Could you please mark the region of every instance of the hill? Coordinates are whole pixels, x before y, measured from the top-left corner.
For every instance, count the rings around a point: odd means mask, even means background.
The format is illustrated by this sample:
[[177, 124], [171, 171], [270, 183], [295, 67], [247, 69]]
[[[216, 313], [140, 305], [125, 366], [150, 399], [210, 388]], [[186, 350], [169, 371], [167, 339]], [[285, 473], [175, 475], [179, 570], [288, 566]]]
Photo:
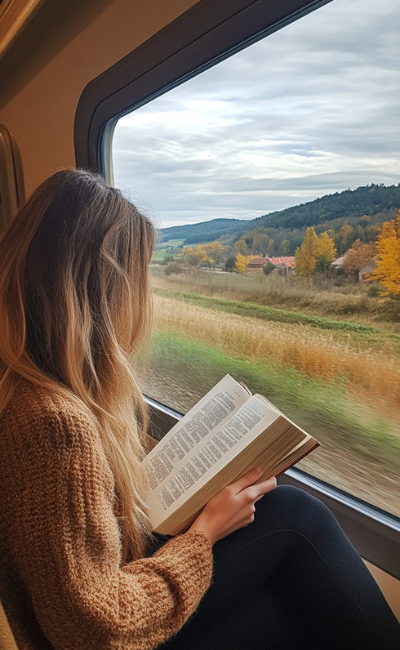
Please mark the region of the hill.
[[394, 186], [372, 185], [324, 196], [316, 200], [257, 218], [248, 223], [245, 231], [238, 232], [236, 239], [243, 240], [242, 250], [253, 253], [265, 255], [293, 255], [302, 242], [307, 227], [314, 227], [318, 235], [326, 230], [333, 239], [339, 256], [341, 255], [358, 239], [364, 242], [375, 242], [382, 223], [395, 217], [397, 210], [400, 206], [400, 185]]
[[180, 226], [175, 226], [161, 229], [161, 242], [177, 239], [183, 239], [185, 244], [201, 243], [206, 242], [213, 241], [223, 235], [230, 234], [238, 231], [243, 224], [251, 223], [236, 219], [225, 219], [221, 218], [199, 223]]
[[340, 255], [358, 238], [364, 241], [375, 241], [382, 222], [393, 218], [400, 207], [400, 185], [385, 186], [381, 184], [372, 184], [352, 190], [347, 190], [324, 196], [315, 200], [279, 211], [273, 212], [248, 221], [235, 219], [218, 219], [191, 225], [170, 227], [161, 231], [162, 239], [183, 239], [184, 245], [205, 243], [218, 240], [226, 246], [232, 245], [239, 239], [243, 240], [248, 253], [276, 255], [280, 254], [293, 255], [296, 249], [301, 243], [307, 227], [313, 226], [318, 233], [329, 231]]
[[355, 190], [347, 190], [322, 197], [310, 202], [265, 215], [251, 221], [253, 228], [261, 226], [265, 227], [297, 229], [313, 226], [340, 218], [349, 218], [366, 216], [372, 216], [384, 210], [400, 207], [400, 184], [389, 186], [371, 184], [367, 186], [360, 187]]

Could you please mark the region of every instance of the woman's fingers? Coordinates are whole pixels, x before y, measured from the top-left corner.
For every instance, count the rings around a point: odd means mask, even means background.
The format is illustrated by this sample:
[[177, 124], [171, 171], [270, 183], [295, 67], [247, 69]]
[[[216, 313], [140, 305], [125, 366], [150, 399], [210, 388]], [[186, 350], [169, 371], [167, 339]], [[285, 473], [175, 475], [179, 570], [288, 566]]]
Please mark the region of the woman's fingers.
[[192, 525], [191, 529], [205, 532], [213, 543], [238, 529], [246, 526], [254, 521], [255, 504], [263, 495], [276, 487], [275, 477], [261, 482], [262, 468], [256, 468], [250, 470], [236, 481], [224, 489], [212, 499], [208, 503]]
[[248, 471], [242, 476], [230, 485], [235, 492], [237, 494], [246, 488], [255, 483], [259, 480], [262, 474], [262, 467], [255, 467]]
[[271, 478], [263, 481], [252, 486], [252, 490], [254, 490], [256, 496], [255, 501], [257, 501], [268, 492], [269, 492], [276, 488], [277, 485], [275, 476]]

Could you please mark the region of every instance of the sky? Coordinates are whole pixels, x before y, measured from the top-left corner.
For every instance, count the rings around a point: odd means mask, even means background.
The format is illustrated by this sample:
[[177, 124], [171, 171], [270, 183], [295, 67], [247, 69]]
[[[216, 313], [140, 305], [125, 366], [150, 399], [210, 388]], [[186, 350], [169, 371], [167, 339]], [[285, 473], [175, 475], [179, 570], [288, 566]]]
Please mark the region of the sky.
[[397, 0], [336, 0], [242, 51], [119, 120], [113, 142], [114, 181], [127, 195], [161, 227], [194, 223], [219, 218], [251, 219], [332, 193], [373, 183], [396, 184], [400, 182], [400, 5]]

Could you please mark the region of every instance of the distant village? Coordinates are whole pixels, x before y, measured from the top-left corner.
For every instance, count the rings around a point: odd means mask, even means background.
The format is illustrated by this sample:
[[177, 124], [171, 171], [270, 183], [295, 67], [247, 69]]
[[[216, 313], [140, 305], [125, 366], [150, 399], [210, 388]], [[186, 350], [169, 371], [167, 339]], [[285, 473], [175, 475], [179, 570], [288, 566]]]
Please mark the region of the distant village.
[[295, 255], [262, 255], [248, 254], [244, 247], [244, 239], [239, 239], [233, 246], [225, 247], [218, 241], [191, 246], [165, 246], [162, 259], [158, 258], [157, 262], [164, 265], [164, 273], [168, 275], [201, 269], [221, 273], [233, 273], [249, 275], [275, 273], [282, 277], [301, 276], [309, 278], [322, 275], [340, 283], [340, 277], [351, 283], [375, 281], [381, 282], [386, 294], [400, 295], [400, 210], [396, 218], [382, 224], [375, 242], [364, 242], [357, 238], [344, 254], [337, 256], [334, 239], [326, 232], [317, 235], [313, 227], [307, 228], [304, 238]]
[[162, 232], [163, 240], [153, 259], [153, 263], [163, 264], [165, 275], [177, 274], [201, 269], [213, 272], [250, 275], [261, 274], [291, 278], [302, 277], [323, 285], [337, 286], [348, 284], [370, 283], [371, 295], [383, 295], [396, 299], [400, 298], [400, 184], [387, 187], [381, 184], [372, 184], [352, 190], [346, 190], [251, 220], [244, 230], [241, 221], [217, 219], [196, 224], [166, 228]]
[[[253, 259], [247, 264], [244, 273], [261, 273], [267, 264], [272, 265], [277, 272], [282, 276], [289, 276], [295, 274], [295, 256], [267, 257], [257, 257]], [[370, 279], [369, 274], [376, 270], [377, 264], [375, 260], [369, 257], [364, 263], [359, 270], [357, 276], [360, 282], [365, 281]], [[331, 264], [330, 267], [333, 272], [344, 272], [345, 262], [345, 255], [343, 255], [334, 260]]]

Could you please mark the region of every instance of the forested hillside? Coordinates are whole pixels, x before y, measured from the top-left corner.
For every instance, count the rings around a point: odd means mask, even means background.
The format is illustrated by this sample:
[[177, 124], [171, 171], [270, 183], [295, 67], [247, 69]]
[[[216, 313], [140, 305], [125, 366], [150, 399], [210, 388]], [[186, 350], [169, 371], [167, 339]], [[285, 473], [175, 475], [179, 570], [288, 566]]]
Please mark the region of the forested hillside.
[[325, 196], [310, 202], [265, 215], [250, 221], [218, 219], [198, 224], [162, 229], [163, 240], [172, 239], [183, 239], [185, 245], [204, 243], [217, 240], [223, 241], [225, 245], [232, 245], [240, 240], [244, 243], [239, 246], [245, 252], [266, 255], [293, 255], [302, 242], [307, 227], [313, 226], [318, 234], [327, 231], [334, 240], [338, 254], [343, 254], [357, 238], [364, 242], [375, 242], [381, 223], [395, 217], [397, 211], [400, 207], [400, 185], [387, 186], [371, 184], [354, 190], [348, 190]]
[[308, 227], [343, 218], [347, 219], [360, 217], [364, 215], [371, 216], [389, 209], [400, 207], [400, 184], [391, 186], [377, 185], [372, 184], [368, 186], [360, 187], [355, 190], [346, 190], [342, 192], [324, 196], [316, 200], [280, 211], [259, 217], [251, 222], [254, 227], [265, 226], [263, 227], [286, 228], [292, 229]]
[[162, 241], [181, 239], [185, 240], [185, 243], [194, 243], [212, 241], [227, 233], [237, 232], [240, 227], [249, 223], [242, 220], [234, 219], [214, 219], [210, 221], [180, 226], [174, 226], [167, 228], [162, 228], [161, 233]]
[[245, 232], [239, 233], [237, 239], [243, 240], [247, 250], [259, 254], [280, 255], [293, 255], [303, 240], [307, 227], [313, 226], [318, 234], [327, 231], [334, 241], [339, 255], [343, 254], [358, 238], [363, 242], [375, 242], [381, 224], [395, 217], [400, 205], [400, 185], [394, 186], [373, 185], [328, 195], [314, 201], [263, 216], [250, 222]]

